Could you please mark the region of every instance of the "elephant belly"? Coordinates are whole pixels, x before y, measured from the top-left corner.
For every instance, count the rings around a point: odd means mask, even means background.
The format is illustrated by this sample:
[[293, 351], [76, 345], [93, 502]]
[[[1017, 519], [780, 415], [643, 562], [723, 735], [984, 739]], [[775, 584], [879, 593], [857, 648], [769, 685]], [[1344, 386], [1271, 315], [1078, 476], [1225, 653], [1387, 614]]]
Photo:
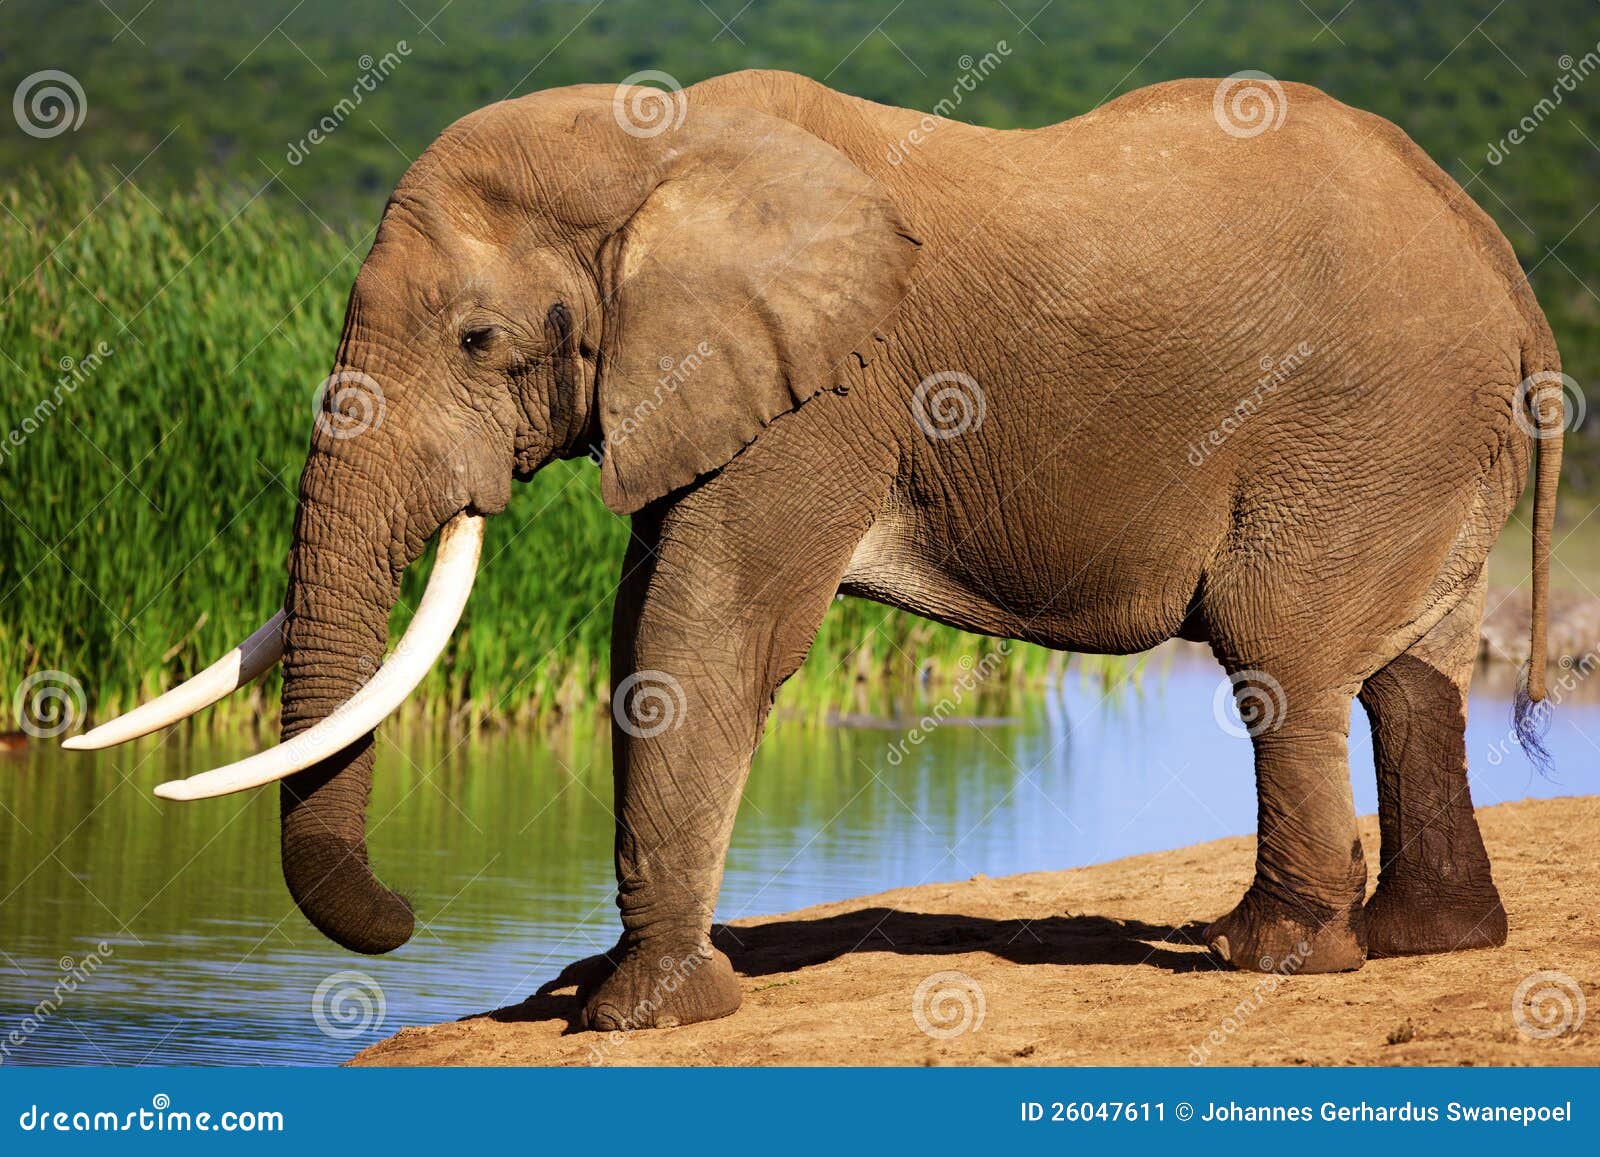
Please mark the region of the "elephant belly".
[[995, 536], [971, 533], [940, 524], [939, 518], [891, 510], [878, 519], [854, 551], [839, 589], [840, 593], [878, 601], [960, 629], [1087, 653], [1126, 654], [1145, 650], [1175, 636], [1204, 640], [1204, 623], [1189, 614], [1211, 549], [1200, 546], [1203, 536], [1190, 533], [1183, 540], [1156, 527], [1136, 527], [1116, 537], [1103, 538], [1068, 527], [1050, 527], [1019, 547], [1015, 535]]

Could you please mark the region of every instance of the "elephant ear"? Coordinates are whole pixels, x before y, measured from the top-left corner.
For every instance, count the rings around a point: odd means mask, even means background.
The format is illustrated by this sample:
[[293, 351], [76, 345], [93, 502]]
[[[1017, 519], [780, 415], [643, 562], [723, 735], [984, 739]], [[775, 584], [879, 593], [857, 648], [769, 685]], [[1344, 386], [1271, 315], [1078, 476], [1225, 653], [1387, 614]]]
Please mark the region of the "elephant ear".
[[688, 124], [667, 134], [657, 183], [621, 231], [607, 242], [600, 265], [608, 305], [597, 392], [604, 446], [601, 493], [610, 509], [624, 515], [727, 464], [774, 419], [843, 381], [850, 362], [867, 364], [875, 338], [904, 295], [918, 247], [883, 189], [835, 148], [787, 121], [749, 110], [691, 107]]

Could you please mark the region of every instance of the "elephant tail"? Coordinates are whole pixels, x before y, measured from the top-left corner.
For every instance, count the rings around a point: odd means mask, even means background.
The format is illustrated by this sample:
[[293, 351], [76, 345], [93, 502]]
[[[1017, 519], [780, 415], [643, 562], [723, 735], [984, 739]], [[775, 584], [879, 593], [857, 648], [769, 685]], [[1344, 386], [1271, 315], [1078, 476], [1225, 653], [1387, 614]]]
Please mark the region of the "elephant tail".
[[1562, 457], [1562, 439], [1565, 422], [1565, 399], [1563, 395], [1563, 379], [1558, 368], [1535, 373], [1524, 378], [1519, 404], [1526, 402], [1535, 432], [1536, 468], [1533, 518], [1531, 643], [1525, 693], [1532, 704], [1546, 699], [1547, 630], [1550, 554]]
[[[1544, 741], [1551, 708], [1546, 680], [1550, 554], [1561, 462], [1566, 400], [1563, 393], [1565, 382], [1558, 368], [1527, 373], [1530, 359], [1524, 358], [1524, 375], [1515, 404], [1527, 406], [1536, 453], [1532, 548], [1532, 601], [1529, 665], [1518, 686], [1513, 711], [1513, 730], [1528, 759], [1542, 771], [1548, 771], [1552, 760]], [[1547, 365], [1559, 365], [1551, 342], [1550, 357], [1541, 360]]]

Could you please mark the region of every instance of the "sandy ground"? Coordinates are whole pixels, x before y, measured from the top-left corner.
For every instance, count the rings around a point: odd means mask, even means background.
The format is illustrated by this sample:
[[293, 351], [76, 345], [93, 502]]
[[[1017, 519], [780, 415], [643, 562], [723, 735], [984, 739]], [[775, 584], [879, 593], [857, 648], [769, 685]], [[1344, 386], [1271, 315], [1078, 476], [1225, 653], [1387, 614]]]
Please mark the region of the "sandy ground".
[[[570, 1031], [577, 1004], [570, 990], [457, 1022], [404, 1030], [353, 1058], [359, 1065], [1156, 1064], [1600, 1064], [1600, 931], [1594, 917], [1600, 886], [1600, 795], [1502, 805], [1479, 812], [1511, 923], [1510, 942], [1497, 950], [1370, 961], [1357, 973], [1282, 978], [1220, 970], [1194, 942], [1201, 923], [1231, 907], [1250, 878], [1254, 839], [1236, 838], [1076, 870], [928, 885], [736, 923], [717, 932], [743, 979], [744, 1006], [731, 1018], [677, 1029], [615, 1034]], [[1522, 1021], [1539, 1032], [1572, 1022], [1567, 1032], [1539, 1040], [1518, 1029], [1513, 1004], [1520, 982], [1545, 970], [1565, 976], [1531, 983]], [[1376, 819], [1366, 819], [1362, 831], [1375, 880]], [[1579, 989], [1588, 1006], [1586, 1023], [1578, 1018]]]

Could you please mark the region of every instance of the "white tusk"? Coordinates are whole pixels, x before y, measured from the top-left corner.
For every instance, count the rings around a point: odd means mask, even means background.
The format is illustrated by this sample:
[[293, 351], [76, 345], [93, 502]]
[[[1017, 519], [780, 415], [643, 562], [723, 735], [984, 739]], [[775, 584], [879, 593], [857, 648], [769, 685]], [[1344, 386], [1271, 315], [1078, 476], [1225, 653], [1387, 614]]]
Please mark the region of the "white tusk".
[[282, 657], [284, 612], [279, 611], [240, 645], [194, 677], [154, 699], [83, 734], [64, 739], [60, 747], [72, 750], [97, 750], [123, 743], [184, 720], [217, 702], [275, 665]]
[[190, 800], [215, 797], [261, 786], [287, 777], [341, 751], [372, 730], [404, 701], [426, 674], [448, 642], [470, 594], [482, 546], [484, 518], [461, 514], [453, 518], [440, 533], [435, 563], [419, 607], [391, 657], [361, 689], [328, 716], [293, 739], [228, 766], [157, 786], [154, 793], [163, 799]]

